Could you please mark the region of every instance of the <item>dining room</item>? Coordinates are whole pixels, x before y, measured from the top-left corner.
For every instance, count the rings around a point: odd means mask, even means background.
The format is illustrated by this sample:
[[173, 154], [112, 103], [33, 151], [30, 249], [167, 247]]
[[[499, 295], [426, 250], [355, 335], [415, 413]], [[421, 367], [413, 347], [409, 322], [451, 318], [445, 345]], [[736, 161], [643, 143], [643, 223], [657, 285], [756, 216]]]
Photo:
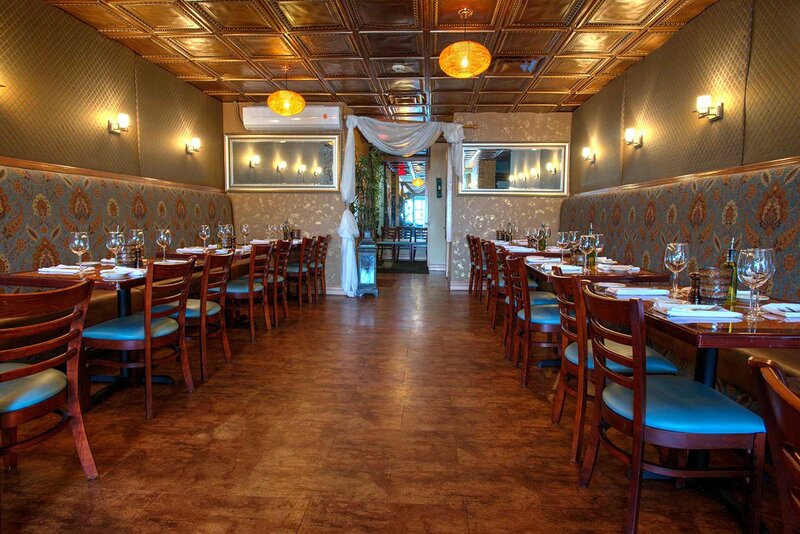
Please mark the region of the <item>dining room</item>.
[[0, 3], [0, 443], [0, 532], [707, 532], [800, 532], [800, 434], [800, 266], [797, 261], [800, 221], [800, 4], [794, 0], [384, 0], [5, 0]]

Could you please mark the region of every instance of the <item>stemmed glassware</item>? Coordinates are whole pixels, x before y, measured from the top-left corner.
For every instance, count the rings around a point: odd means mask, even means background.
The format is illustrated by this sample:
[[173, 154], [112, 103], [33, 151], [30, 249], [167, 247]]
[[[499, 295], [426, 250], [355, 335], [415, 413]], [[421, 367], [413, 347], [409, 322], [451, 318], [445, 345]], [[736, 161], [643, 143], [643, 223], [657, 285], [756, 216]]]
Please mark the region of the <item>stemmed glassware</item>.
[[676, 299], [679, 295], [678, 286], [678, 274], [686, 268], [688, 259], [687, 254], [687, 243], [667, 243], [664, 255], [664, 265], [672, 274], [672, 287], [671, 296]]
[[72, 232], [70, 236], [69, 247], [72, 252], [78, 256], [79, 275], [82, 280], [84, 275], [83, 271], [82, 257], [89, 249], [89, 241], [88, 232]]
[[577, 249], [579, 239], [579, 235], [578, 231], [569, 231], [568, 235], [569, 245], [570, 250], [573, 251]]
[[601, 254], [604, 249], [604, 234], [593, 234], [595, 239], [595, 249], [596, 251], [598, 256]]
[[585, 235], [581, 235], [579, 241], [578, 245], [580, 250], [584, 257], [583, 266], [584, 271], [587, 271], [588, 263], [588, 256], [594, 251], [595, 247], [595, 236], [591, 234], [587, 234]]
[[561, 264], [565, 263], [564, 262], [564, 252], [565, 248], [569, 243], [569, 232], [563, 231], [557, 232], [556, 244], [559, 248], [561, 253]]
[[167, 247], [171, 244], [171, 234], [170, 229], [167, 228], [163, 229], [157, 229], [156, 244], [162, 249], [163, 257], [163, 261], [166, 262], [166, 251]]
[[745, 318], [749, 321], [756, 320], [761, 313], [759, 299], [759, 289], [767, 283], [772, 277], [776, 271], [774, 249], [754, 248], [740, 250], [737, 262], [737, 268], [738, 278], [740, 282], [746, 284], [750, 289], [750, 298], [748, 312]]
[[207, 240], [211, 235], [211, 230], [209, 225], [203, 223], [200, 227], [198, 233], [199, 237], [203, 240], [203, 250], [206, 251], [207, 247]]
[[247, 245], [248, 244], [247, 235], [248, 237], [250, 231], [250, 227], [249, 224], [244, 223], [240, 223], [240, 232], [243, 237], [243, 245]]
[[217, 230], [217, 236], [220, 244], [220, 248], [224, 248], [225, 244], [225, 238], [227, 231], [226, 225], [222, 223], [218, 223]]
[[110, 252], [114, 254], [115, 264], [118, 264], [118, 254], [121, 249], [125, 246], [125, 237], [123, 232], [119, 231], [109, 231], [108, 236], [106, 242], [106, 247]]

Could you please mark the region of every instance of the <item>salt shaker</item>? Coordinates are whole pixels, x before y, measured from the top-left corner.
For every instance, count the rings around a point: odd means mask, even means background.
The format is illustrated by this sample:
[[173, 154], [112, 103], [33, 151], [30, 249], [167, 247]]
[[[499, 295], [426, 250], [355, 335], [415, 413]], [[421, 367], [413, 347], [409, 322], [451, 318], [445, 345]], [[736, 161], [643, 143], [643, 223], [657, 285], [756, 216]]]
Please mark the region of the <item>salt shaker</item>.
[[690, 289], [688, 299], [691, 304], [700, 304], [701, 300], [700, 295], [700, 272], [692, 272], [689, 274], [690, 282]]

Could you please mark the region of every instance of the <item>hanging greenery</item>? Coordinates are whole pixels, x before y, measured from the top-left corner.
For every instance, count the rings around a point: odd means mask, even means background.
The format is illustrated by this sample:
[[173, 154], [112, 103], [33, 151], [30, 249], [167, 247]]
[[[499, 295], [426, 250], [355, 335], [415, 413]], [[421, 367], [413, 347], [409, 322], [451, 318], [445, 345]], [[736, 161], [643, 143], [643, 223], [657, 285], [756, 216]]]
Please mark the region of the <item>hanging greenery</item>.
[[359, 158], [356, 164], [356, 200], [352, 207], [362, 233], [366, 230], [371, 230], [374, 236], [378, 227], [381, 210], [380, 205], [381, 186], [384, 179], [384, 165], [379, 151], [372, 147], [367, 154]]

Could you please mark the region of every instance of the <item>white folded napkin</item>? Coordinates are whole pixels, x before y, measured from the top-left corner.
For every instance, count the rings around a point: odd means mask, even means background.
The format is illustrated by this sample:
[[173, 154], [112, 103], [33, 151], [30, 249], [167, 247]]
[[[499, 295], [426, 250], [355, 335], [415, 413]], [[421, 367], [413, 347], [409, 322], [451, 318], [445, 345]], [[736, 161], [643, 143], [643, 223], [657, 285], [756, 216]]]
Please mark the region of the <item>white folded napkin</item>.
[[560, 253], [562, 249], [556, 246], [548, 246], [544, 249], [548, 252], [555, 253]]
[[795, 319], [800, 318], [800, 304], [794, 303], [768, 303], [760, 307], [762, 311], [788, 319]]
[[654, 306], [656, 310], [663, 313], [671, 318], [687, 319], [692, 318], [708, 320], [737, 320], [743, 317], [741, 313], [733, 311], [714, 305], [680, 304], [661, 302], [657, 301]]
[[100, 263], [103, 265], [115, 265], [116, 263], [115, 259], [113, 258], [104, 258], [100, 260]]
[[178, 248], [176, 249], [176, 253], [181, 254], [202, 254], [204, 251], [202, 247], [186, 247], [182, 248]]
[[595, 265], [599, 271], [610, 272], [636, 273], [640, 271], [640, 268], [632, 265], [626, 265], [604, 264], [603, 263]]
[[261, 245], [266, 244], [270, 244], [274, 242], [274, 240], [266, 239], [252, 239], [250, 243], [252, 244], [250, 245], [257, 244]]
[[647, 287], [627, 286], [625, 287], [616, 287], [608, 288], [607, 292], [615, 296], [619, 297], [626, 296], [624, 297], [633, 296], [665, 296], [669, 295], [669, 290], [665, 289]]
[[547, 263], [560, 263], [561, 259], [556, 257], [552, 258], [534, 255], [526, 256], [525, 259], [526, 263], [536, 264]]
[[218, 248], [218, 245], [214, 244], [210, 244], [206, 247], [209, 249], [214, 249]]
[[68, 265], [60, 264], [56, 266], [38, 268], [38, 272], [42, 274], [79, 274], [81, 271], [85, 273], [92, 272], [96, 269], [90, 266], [86, 267], [86, 266], [81, 269], [81, 267], [74, 265]]
[[293, 239], [292, 242], [292, 244], [296, 244], [295, 245], [303, 243], [301, 239]]
[[537, 252], [537, 250], [533, 248], [516, 246], [507, 246], [506, 248], [509, 252], [518, 253], [530, 253]]
[[616, 265], [618, 262], [614, 260], [606, 257], [599, 257], [595, 260], [598, 266], [603, 265]]
[[577, 265], [564, 264], [552, 265], [551, 270], [558, 266], [561, 270], [562, 274], [578, 274], [583, 272], [583, 268]]
[[496, 245], [507, 245], [508, 243], [507, 241], [501, 240], [492, 240], [492, 242]]

